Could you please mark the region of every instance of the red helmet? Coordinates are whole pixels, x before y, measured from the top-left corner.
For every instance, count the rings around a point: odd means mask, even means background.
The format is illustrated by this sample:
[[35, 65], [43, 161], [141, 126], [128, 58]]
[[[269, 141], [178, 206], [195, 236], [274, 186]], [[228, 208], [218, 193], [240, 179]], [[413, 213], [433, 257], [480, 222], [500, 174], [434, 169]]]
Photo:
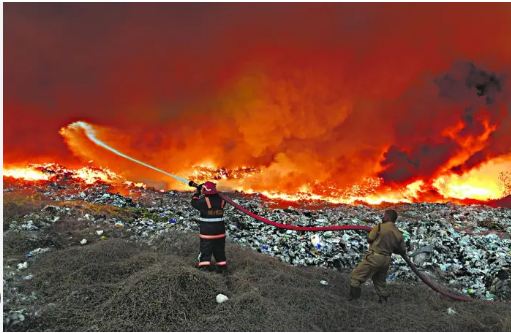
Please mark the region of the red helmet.
[[217, 193], [216, 184], [212, 182], [208, 181], [202, 185], [202, 193], [206, 195], [218, 194]]

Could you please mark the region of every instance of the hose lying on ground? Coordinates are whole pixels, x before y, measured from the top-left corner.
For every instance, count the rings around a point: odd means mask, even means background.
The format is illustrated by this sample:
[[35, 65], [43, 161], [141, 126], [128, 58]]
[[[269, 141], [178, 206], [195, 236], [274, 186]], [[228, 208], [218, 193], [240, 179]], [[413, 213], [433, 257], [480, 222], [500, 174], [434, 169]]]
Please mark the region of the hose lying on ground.
[[406, 254], [403, 254], [402, 257], [415, 274], [428, 286], [435, 291], [451, 299], [458, 301], [474, 301], [474, 299], [470, 297], [462, 295], [458, 295], [450, 292], [446, 290], [440, 289], [439, 287], [432, 283], [432, 281], [419, 271], [413, 262], [409, 258]]
[[[299, 231], [326, 231], [349, 230], [357, 230], [370, 231], [372, 227], [366, 226], [352, 226], [348, 225], [340, 226], [322, 226], [310, 227], [290, 225], [275, 222], [260, 216], [252, 212], [238, 204], [229, 197], [222, 193], [219, 193], [222, 198], [240, 211], [264, 223], [283, 229]], [[158, 172], [171, 177], [176, 180], [187, 185], [190, 185], [194, 183], [186, 179], [177, 175], [175, 175], [133, 158], [121, 152], [105, 143], [96, 137], [94, 129], [88, 123], [82, 122], [76, 122], [70, 125], [70, 126], [82, 128], [89, 139], [97, 145], [112, 152], [117, 155], [127, 159]], [[454, 300], [461, 301], [473, 301], [474, 299], [464, 296], [453, 294], [439, 288], [430, 281], [427, 277], [422, 274], [410, 260], [405, 253], [402, 257], [415, 274], [428, 286], [435, 291]]]
[[[237, 203], [229, 197], [222, 193], [218, 193], [222, 198], [240, 211], [264, 223], [283, 229], [301, 231], [323, 231], [346, 230], [357, 230], [370, 231], [372, 227], [366, 226], [350, 225], [338, 226], [322, 226], [310, 227], [290, 225], [279, 223], [260, 216], [250, 211]], [[458, 295], [442, 289], [435, 285], [431, 280], [421, 273], [407, 255], [403, 253], [402, 257], [411, 269], [427, 286], [444, 296], [457, 301], [474, 301], [474, 299], [467, 296]]]
[[[218, 193], [222, 198], [240, 211], [264, 223], [283, 229], [301, 231], [323, 231], [346, 230], [357, 230], [370, 231], [372, 227], [366, 226], [350, 225], [338, 226], [322, 226], [310, 227], [290, 225], [275, 222], [260, 216], [248, 210], [234, 201], [223, 193]], [[409, 258], [405, 253], [402, 257], [414, 273], [428, 286], [435, 291], [451, 299], [458, 301], [474, 301], [474, 299], [467, 296], [458, 295], [442, 289], [435, 285], [432, 281], [419, 271], [412, 261]]]
[[234, 206], [237, 209], [253, 218], [266, 224], [274, 226], [281, 229], [300, 231], [327, 231], [350, 230], [357, 230], [370, 231], [371, 227], [367, 226], [357, 225], [347, 225], [339, 226], [341, 225], [323, 226], [301, 226], [291, 225], [275, 222], [263, 217], [256, 214], [250, 211], [237, 203], [229, 197], [222, 193], [219, 193], [222, 199]]

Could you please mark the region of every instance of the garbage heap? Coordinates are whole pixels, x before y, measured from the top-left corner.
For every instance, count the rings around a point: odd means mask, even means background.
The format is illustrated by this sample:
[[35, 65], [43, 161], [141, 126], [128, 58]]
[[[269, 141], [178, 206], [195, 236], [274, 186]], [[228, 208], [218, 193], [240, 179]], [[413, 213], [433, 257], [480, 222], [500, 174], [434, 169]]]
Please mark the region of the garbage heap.
[[[448, 204], [423, 204], [400, 204], [394, 207], [398, 211], [400, 216], [396, 224], [403, 233], [407, 244], [409, 255], [417, 266], [421, 270], [436, 282], [474, 297], [491, 300], [511, 298], [511, 282], [510, 278], [511, 258], [511, 210], [481, 206], [460, 206]], [[233, 241], [262, 253], [273, 256], [293, 265], [313, 265], [351, 271], [368, 247], [366, 239], [367, 233], [361, 231], [321, 232], [300, 232], [278, 229], [255, 220], [231, 208], [227, 211], [229, 238]], [[268, 210], [264, 201], [257, 197], [247, 197], [236, 200], [258, 214], [276, 221], [306, 226], [347, 225], [365, 225], [374, 226], [380, 221], [385, 208], [343, 205], [333, 208], [313, 211], [293, 208]], [[393, 256], [388, 281], [419, 280], [400, 256]], [[196, 225], [189, 219], [184, 219], [178, 227], [195, 231]]]
[[[449, 204], [398, 204], [391, 207], [397, 210], [399, 215], [397, 225], [404, 233], [410, 256], [417, 266], [434, 280], [454, 290], [482, 299], [511, 299], [511, 210], [478, 205], [464, 206]], [[152, 243], [157, 238], [176, 229], [198, 233], [198, 226], [194, 218], [199, 214], [189, 206], [191, 194], [186, 192], [164, 191], [128, 183], [124, 184], [123, 193], [112, 193], [112, 186], [101, 182], [85, 184], [67, 180], [63, 182], [53, 181], [30, 183], [10, 180], [4, 183], [4, 192], [21, 191], [33, 191], [53, 201], [80, 201], [113, 206], [128, 210], [139, 210], [144, 212], [133, 218], [108, 217], [88, 213], [78, 219], [95, 224], [109, 224], [122, 229], [128, 237], [137, 241]], [[228, 240], [279, 259], [292, 265], [306, 265], [319, 266], [349, 271], [356, 265], [367, 248], [366, 233], [361, 231], [319, 232], [299, 232], [282, 230], [255, 220], [228, 206], [226, 213]], [[390, 206], [342, 205], [320, 207], [316, 202], [314, 209], [292, 207], [273, 209], [274, 203], [257, 194], [230, 193], [232, 197], [240, 204], [260, 215], [278, 222], [307, 226], [346, 225], [363, 225], [374, 226], [380, 221], [384, 210]], [[62, 216], [70, 213], [61, 207], [46, 208], [43, 214], [28, 214], [9, 226], [14, 230], [37, 230], [47, 224], [56, 223]], [[388, 281], [417, 281], [417, 278], [400, 256], [394, 256]]]

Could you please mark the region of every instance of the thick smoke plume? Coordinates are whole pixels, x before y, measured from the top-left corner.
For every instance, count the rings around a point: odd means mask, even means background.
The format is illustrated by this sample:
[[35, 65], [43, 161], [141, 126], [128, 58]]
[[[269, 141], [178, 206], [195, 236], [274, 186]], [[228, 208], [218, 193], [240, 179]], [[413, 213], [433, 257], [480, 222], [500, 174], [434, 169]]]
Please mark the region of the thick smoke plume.
[[[436, 197], [439, 177], [477, 177], [491, 184], [498, 182], [498, 174], [511, 160], [509, 77], [511, 53], [509, 46], [511, 8], [509, 4], [283, 4], [77, 4], [5, 4], [5, 48], [4, 157], [7, 165], [31, 162], [58, 162], [72, 167], [91, 160], [130, 179], [175, 189], [175, 182], [103, 150], [88, 141], [80, 132], [65, 127], [80, 120], [93, 124], [99, 138], [122, 152], [162, 169], [188, 177], [198, 168], [258, 169], [249, 176], [220, 181], [225, 187], [289, 193], [310, 192], [326, 195], [402, 190], [422, 187], [422, 191]], [[482, 178], [480, 170], [493, 170]], [[62, 127], [65, 141], [57, 134]]]
[[493, 157], [510, 152], [496, 150], [491, 139], [499, 137], [511, 147], [511, 136], [509, 132], [511, 97], [509, 89], [504, 83], [504, 75], [499, 75], [477, 67], [471, 62], [458, 62], [446, 73], [433, 80], [439, 95], [431, 94], [435, 90], [422, 87], [412, 93], [416, 98], [422, 94], [419, 105], [404, 100], [402, 107], [409, 107], [408, 113], [396, 122], [398, 143], [391, 146], [385, 153], [382, 165], [386, 168], [378, 174], [387, 182], [408, 182], [416, 179], [429, 180], [440, 173], [450, 170], [460, 174], [473, 168]]

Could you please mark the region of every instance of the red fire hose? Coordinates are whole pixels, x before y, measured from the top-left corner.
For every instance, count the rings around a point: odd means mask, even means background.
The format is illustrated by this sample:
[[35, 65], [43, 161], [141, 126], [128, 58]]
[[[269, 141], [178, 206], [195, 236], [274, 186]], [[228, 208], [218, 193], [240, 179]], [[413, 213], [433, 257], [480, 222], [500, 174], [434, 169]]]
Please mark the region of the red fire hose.
[[[291, 225], [275, 222], [254, 213], [245, 208], [234, 201], [229, 197], [222, 193], [219, 193], [220, 197], [240, 211], [261, 222], [283, 229], [299, 231], [326, 231], [349, 230], [361, 230], [369, 232], [372, 228], [368, 226], [353, 225], [335, 226], [322, 226], [310, 227]], [[444, 296], [457, 301], [473, 301], [476, 299], [462, 295], [458, 295], [442, 289], [435, 285], [432, 281], [419, 271], [406, 254], [405, 253], [402, 257], [415, 274], [430, 288]]]
[[349, 230], [357, 230], [370, 231], [372, 227], [366, 226], [358, 226], [360, 225], [351, 226], [347, 225], [343, 226], [319, 226], [311, 227], [291, 225], [275, 222], [268, 219], [260, 216], [250, 211], [237, 203], [227, 196], [221, 193], [219, 193], [222, 199], [234, 206], [235, 208], [257, 220], [270, 225], [283, 229], [299, 231], [326, 231]]
[[437, 292], [451, 299], [458, 301], [474, 301], [474, 299], [470, 297], [461, 295], [458, 295], [442, 289], [432, 283], [432, 281], [425, 276], [425, 275], [421, 273], [409, 258], [406, 254], [402, 255], [401, 255], [405, 261], [415, 274], [427, 285], [432, 289]]

